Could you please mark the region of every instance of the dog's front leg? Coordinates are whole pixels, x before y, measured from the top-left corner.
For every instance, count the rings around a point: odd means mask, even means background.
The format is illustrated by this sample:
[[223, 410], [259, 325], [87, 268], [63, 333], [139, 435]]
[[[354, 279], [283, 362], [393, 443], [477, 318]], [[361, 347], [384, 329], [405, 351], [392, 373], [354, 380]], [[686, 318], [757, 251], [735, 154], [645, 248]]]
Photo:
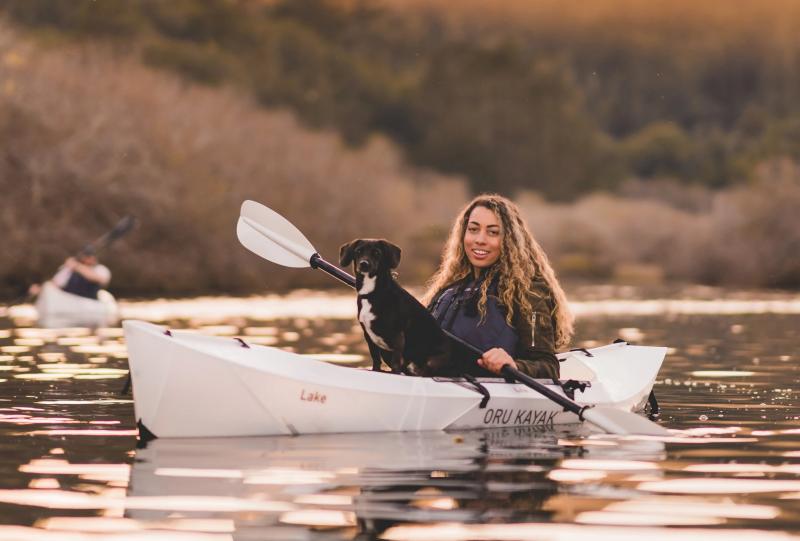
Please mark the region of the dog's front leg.
[[404, 352], [405, 340], [404, 334], [400, 333], [392, 343], [391, 360], [390, 365], [393, 373], [404, 373], [406, 368], [403, 353]]
[[373, 343], [368, 334], [369, 333], [364, 332], [365, 338], [368, 345], [370, 354], [372, 361], [372, 371], [381, 371], [381, 349], [377, 345]]

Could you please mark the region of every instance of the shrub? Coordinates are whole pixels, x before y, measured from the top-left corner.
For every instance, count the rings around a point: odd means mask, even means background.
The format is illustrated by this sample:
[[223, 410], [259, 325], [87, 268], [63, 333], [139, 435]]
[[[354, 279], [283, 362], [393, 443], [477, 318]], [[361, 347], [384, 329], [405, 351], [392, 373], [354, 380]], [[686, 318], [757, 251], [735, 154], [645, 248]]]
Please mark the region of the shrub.
[[5, 261], [0, 273], [0, 287], [8, 296], [51, 273], [63, 259], [106, 230], [125, 214], [135, 214], [141, 222], [139, 228], [102, 255], [115, 272], [111, 288], [120, 293], [144, 295], [218, 292], [237, 293], [334, 283], [322, 273], [288, 271], [258, 259], [240, 246], [233, 233], [243, 199], [261, 200], [297, 224], [322, 254], [335, 263], [339, 245], [357, 236], [386, 236], [406, 248], [402, 268], [414, 269], [419, 255], [410, 239], [444, 220], [447, 224], [467, 197], [464, 180], [406, 166], [398, 150], [385, 139], [372, 138], [359, 150], [350, 149], [333, 133], [308, 131], [288, 111], [266, 111], [230, 88], [214, 89], [186, 84], [175, 77], [145, 68], [135, 60], [82, 46], [44, 53], [30, 49], [6, 28], [0, 27], [0, 48], [21, 58], [8, 72], [0, 98], [0, 188], [4, 195], [0, 224], [5, 225]]
[[213, 45], [199, 45], [194, 43], [174, 42], [159, 42], [145, 47], [143, 51], [143, 61], [147, 64], [159, 68], [172, 70], [193, 81], [208, 84], [218, 84], [225, 80], [232, 70], [230, 66], [231, 62], [226, 55]]

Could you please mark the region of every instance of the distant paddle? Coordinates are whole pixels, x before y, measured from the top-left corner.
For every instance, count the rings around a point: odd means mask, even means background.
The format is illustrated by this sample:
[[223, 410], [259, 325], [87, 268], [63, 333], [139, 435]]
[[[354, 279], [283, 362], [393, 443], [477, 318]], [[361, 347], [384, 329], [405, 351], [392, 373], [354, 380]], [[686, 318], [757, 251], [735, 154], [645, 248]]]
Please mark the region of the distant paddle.
[[[263, 258], [284, 266], [297, 268], [308, 267], [320, 269], [350, 286], [355, 287], [354, 277], [326, 261], [318, 254], [313, 246], [295, 226], [279, 214], [260, 203], [248, 200], [242, 204], [240, 218], [237, 224], [237, 235], [241, 243], [248, 249]], [[507, 365], [501, 370], [504, 376], [514, 379], [536, 391], [565, 409], [576, 414], [578, 418], [595, 426], [608, 433], [624, 435], [641, 435], [666, 436], [670, 434], [665, 428], [635, 413], [613, 408], [587, 405], [583, 406], [558, 393], [536, 380]], [[481, 350], [444, 330], [447, 336], [473, 352], [478, 356], [483, 355]]]
[[118, 223], [109, 231], [82, 249], [84, 250], [89, 249], [96, 254], [107, 247], [116, 240], [125, 235], [133, 229], [136, 224], [136, 217], [128, 215], [118, 221]]

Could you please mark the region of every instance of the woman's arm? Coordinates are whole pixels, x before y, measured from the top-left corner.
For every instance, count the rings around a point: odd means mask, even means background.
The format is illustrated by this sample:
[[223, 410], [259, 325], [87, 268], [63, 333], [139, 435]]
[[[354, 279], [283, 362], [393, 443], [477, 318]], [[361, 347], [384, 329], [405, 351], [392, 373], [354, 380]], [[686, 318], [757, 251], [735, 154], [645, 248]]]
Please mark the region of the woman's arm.
[[534, 378], [548, 378], [559, 379], [559, 362], [554, 353], [530, 348], [526, 349], [524, 353], [515, 360], [503, 348], [492, 348], [484, 353], [482, 357], [477, 361], [478, 365], [491, 372], [499, 374], [504, 365], [508, 365]]
[[493, 373], [500, 374], [501, 370], [505, 365], [509, 365], [513, 368], [519, 368], [519, 366], [511, 356], [503, 348], [493, 348], [483, 353], [482, 357], [477, 360], [477, 364], [483, 368]]
[[553, 302], [551, 294], [542, 281], [534, 282], [535, 294], [531, 299], [534, 312], [530, 322], [520, 317], [515, 317], [515, 328], [517, 328], [520, 339], [517, 355], [517, 368], [522, 372], [532, 377], [559, 378], [559, 362], [555, 355], [555, 324], [553, 316]]
[[491, 372], [499, 374], [504, 365], [509, 365], [532, 377], [541, 378], [559, 378], [559, 366], [554, 347], [555, 341], [554, 322], [551, 313], [552, 301], [546, 289], [542, 289], [532, 296], [531, 300], [534, 312], [530, 320], [519, 316], [519, 311], [515, 311], [513, 330], [516, 337], [516, 344], [510, 345], [504, 349], [500, 347], [491, 348], [478, 360], [478, 364], [483, 368]]
[[89, 281], [99, 284], [101, 286], [106, 286], [110, 280], [110, 274], [105, 267], [99, 265], [96, 267], [89, 266], [81, 263], [74, 258], [68, 258], [65, 264], [65, 266], [80, 274]]

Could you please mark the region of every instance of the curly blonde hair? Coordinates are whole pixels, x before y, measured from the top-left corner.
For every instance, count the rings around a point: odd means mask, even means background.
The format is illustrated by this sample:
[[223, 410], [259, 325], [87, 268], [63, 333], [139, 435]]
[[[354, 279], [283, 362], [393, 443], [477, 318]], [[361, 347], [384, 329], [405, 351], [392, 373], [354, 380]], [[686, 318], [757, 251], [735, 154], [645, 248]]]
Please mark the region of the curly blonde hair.
[[568, 346], [574, 331], [574, 317], [570, 311], [565, 294], [559, 283], [546, 255], [529, 230], [522, 217], [517, 206], [510, 200], [497, 194], [481, 194], [465, 206], [456, 218], [447, 241], [440, 266], [430, 280], [422, 301], [426, 306], [443, 289], [465, 278], [474, 271], [464, 249], [463, 241], [470, 215], [477, 206], [486, 207], [495, 214], [501, 224], [502, 234], [500, 256], [497, 262], [489, 268], [481, 286], [478, 307], [481, 317], [485, 317], [488, 290], [495, 277], [499, 277], [498, 286], [500, 301], [507, 309], [507, 321], [511, 326], [516, 306], [522, 317], [530, 321], [534, 315], [530, 299], [534, 278], [539, 274], [552, 292], [555, 303], [553, 312], [556, 349], [562, 349]]

